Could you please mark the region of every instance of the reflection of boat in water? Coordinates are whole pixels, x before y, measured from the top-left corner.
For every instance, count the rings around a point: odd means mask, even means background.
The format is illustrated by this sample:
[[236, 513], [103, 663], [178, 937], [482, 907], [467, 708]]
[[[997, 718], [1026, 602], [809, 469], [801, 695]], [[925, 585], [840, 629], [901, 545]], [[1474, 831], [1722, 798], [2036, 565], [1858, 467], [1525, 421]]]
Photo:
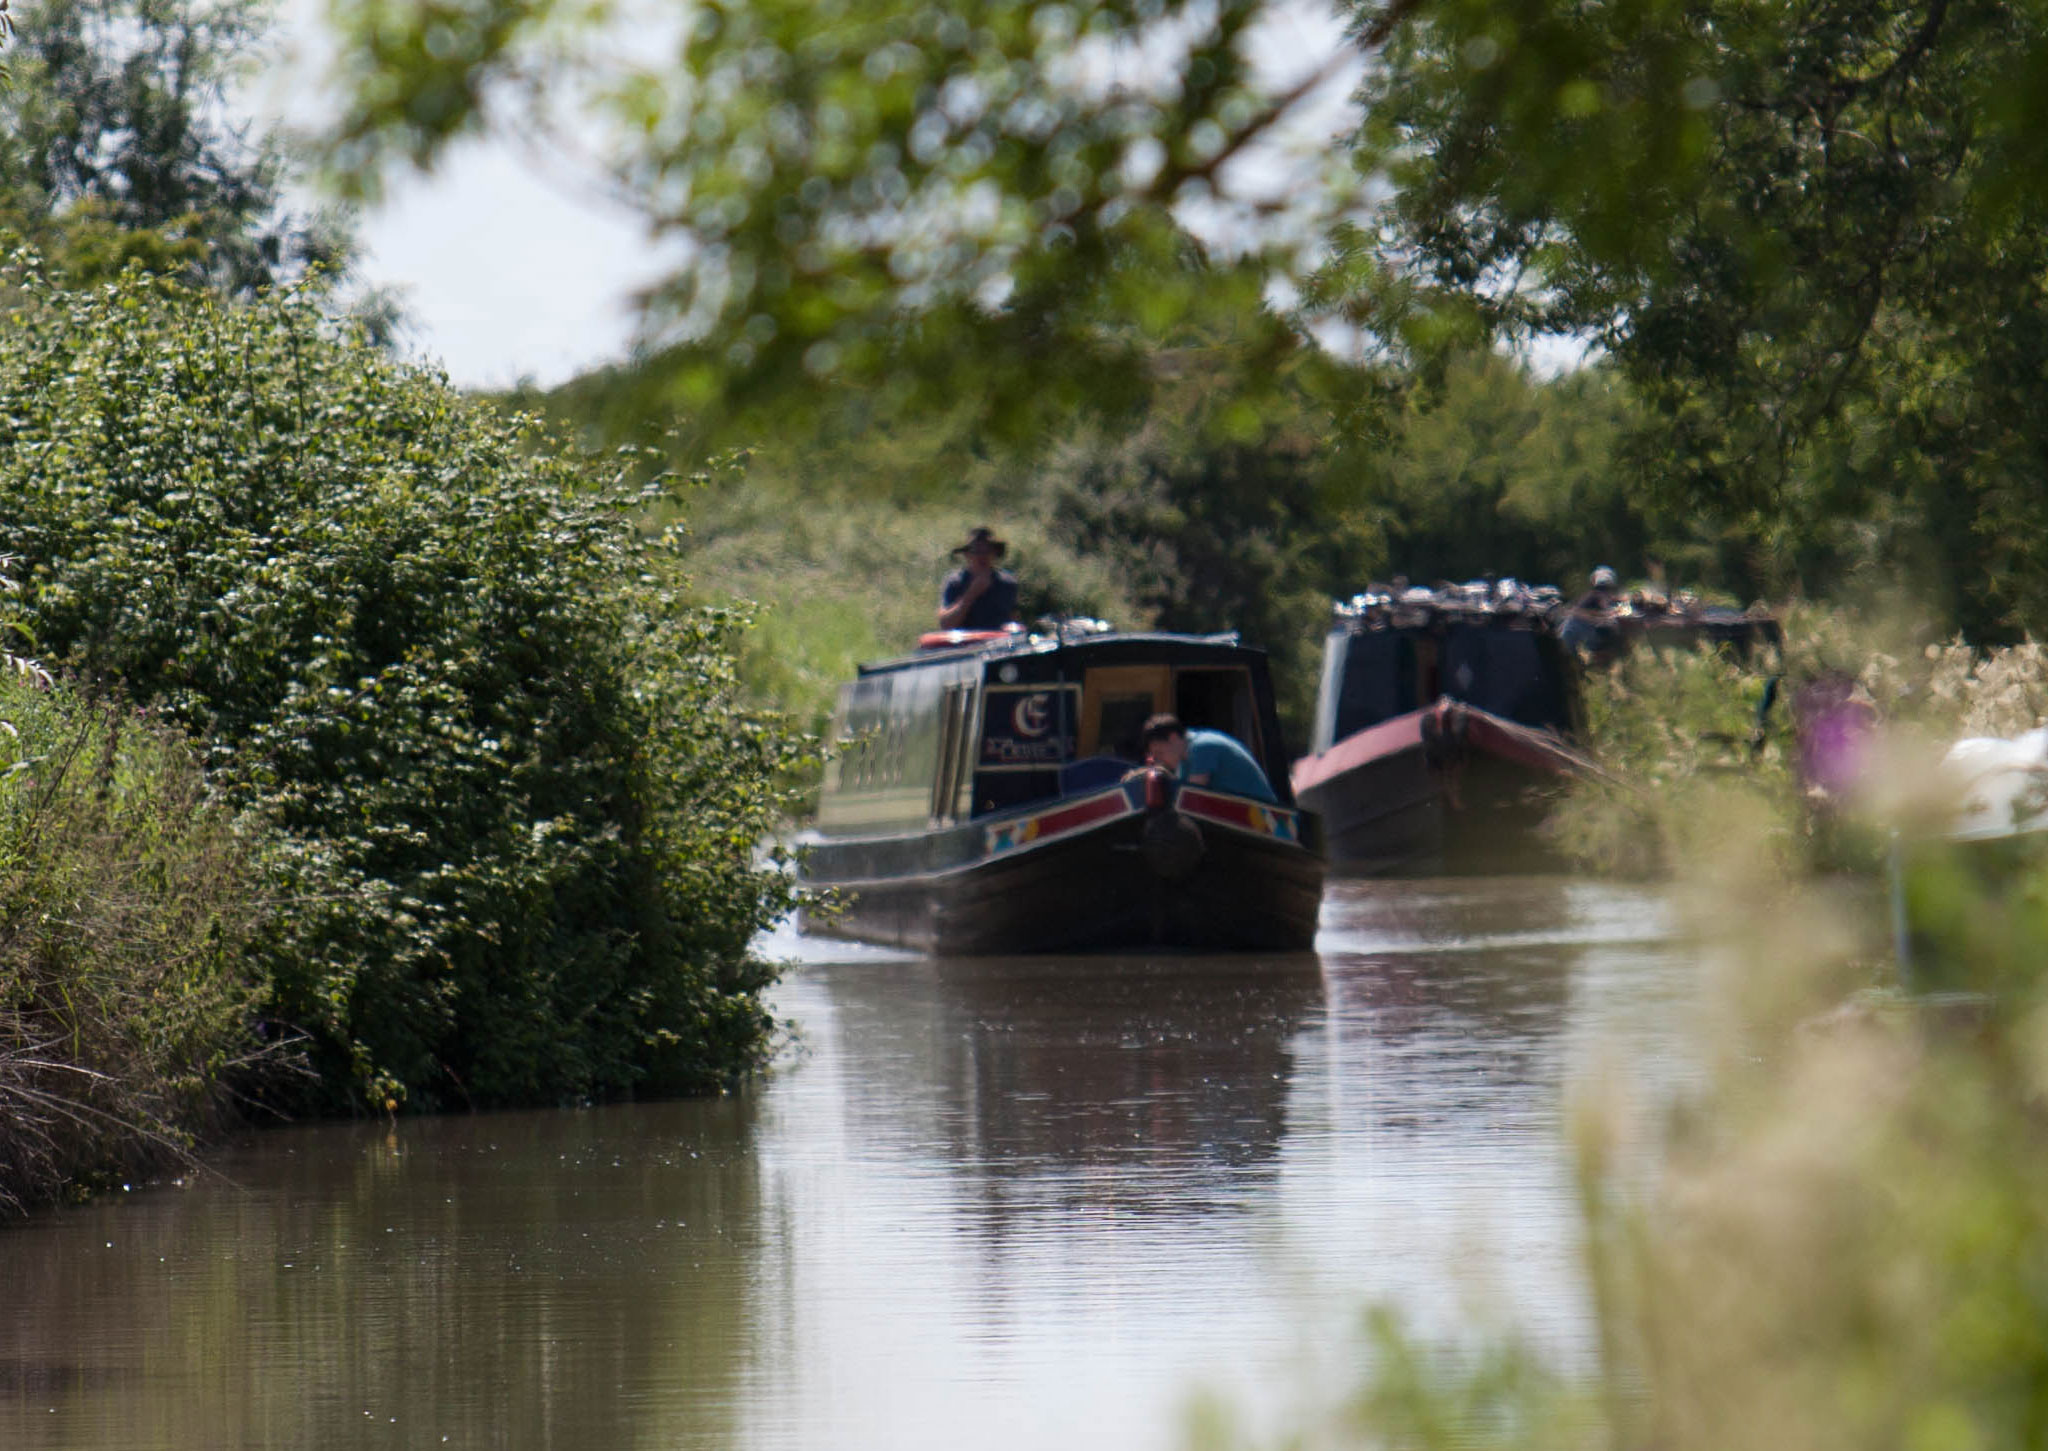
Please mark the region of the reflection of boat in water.
[[[1539, 830], [1559, 780], [1591, 765], [1571, 741], [1581, 722], [1578, 661], [1558, 633], [1569, 612], [1558, 590], [1506, 580], [1443, 588], [1393, 590], [1377, 586], [1336, 606], [1327, 639], [1310, 755], [1293, 764], [1292, 783], [1302, 807], [1321, 815], [1331, 868], [1354, 874], [1508, 872], [1550, 868], [1558, 863]], [[1674, 601], [1640, 592], [1622, 599], [1597, 628], [1602, 653], [1711, 643], [1745, 650], [1757, 639], [1777, 639], [1776, 622], [1682, 597]]]
[[1327, 849], [1334, 869], [1359, 873], [1508, 870], [1544, 864], [1538, 836], [1547, 788], [1582, 759], [1566, 742], [1579, 713], [1576, 668], [1551, 623], [1561, 603], [1556, 589], [1528, 590], [1504, 581], [1504, 588], [1483, 586], [1447, 591], [1368, 592], [1336, 606], [1327, 641], [1310, 755], [1294, 764], [1292, 782], [1303, 805], [1323, 816]]
[[1206, 956], [973, 958], [902, 964], [885, 973], [841, 968], [824, 977], [848, 1074], [889, 1084], [890, 1128], [920, 1159], [971, 1165], [1004, 1207], [1086, 1201], [1163, 1214], [1208, 1212], [1234, 1199], [1246, 1171], [1270, 1171], [1285, 1135], [1296, 1035], [1319, 1019], [1324, 1003], [1320, 966], [1312, 954]]
[[[1154, 945], [1211, 950], [1297, 950], [1312, 945], [1323, 873], [1315, 822], [1293, 807], [1265, 657], [1233, 636], [1130, 635], [1070, 627], [1049, 635], [953, 635], [914, 656], [865, 666], [842, 693], [834, 734], [840, 748], [827, 773], [815, 828], [801, 842], [805, 886], [837, 889], [837, 910], [805, 912], [804, 930], [951, 954], [1111, 949]], [[1235, 736], [1259, 761], [1280, 798], [1272, 803], [1176, 782], [1161, 771], [1141, 770], [1140, 730], [1147, 717], [1163, 713]]]

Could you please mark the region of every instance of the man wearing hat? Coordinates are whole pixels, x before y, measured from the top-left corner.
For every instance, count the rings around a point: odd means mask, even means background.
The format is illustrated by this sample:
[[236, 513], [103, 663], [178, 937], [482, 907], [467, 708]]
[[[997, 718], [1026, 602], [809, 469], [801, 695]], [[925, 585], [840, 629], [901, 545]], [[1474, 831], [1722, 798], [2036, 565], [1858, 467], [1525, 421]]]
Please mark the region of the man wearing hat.
[[963, 566], [947, 576], [942, 586], [938, 623], [941, 629], [1000, 630], [1013, 621], [1017, 609], [1018, 583], [1012, 574], [996, 568], [996, 561], [1006, 553], [1006, 542], [995, 537], [989, 528], [980, 525], [971, 530], [967, 541], [950, 552], [964, 558]]

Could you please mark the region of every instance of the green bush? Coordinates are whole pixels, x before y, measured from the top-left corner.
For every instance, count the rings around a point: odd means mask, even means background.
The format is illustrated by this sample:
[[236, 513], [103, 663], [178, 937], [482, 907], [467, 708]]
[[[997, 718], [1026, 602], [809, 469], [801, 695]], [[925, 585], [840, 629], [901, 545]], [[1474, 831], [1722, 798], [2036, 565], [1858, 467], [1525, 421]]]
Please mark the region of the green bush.
[[[1578, 866], [1607, 875], [1659, 877], [1708, 851], [1721, 817], [1703, 809], [1703, 796], [1746, 798], [1758, 815], [1763, 844], [1788, 871], [1877, 872], [1894, 829], [1913, 835], [1940, 830], [1954, 804], [1935, 766], [1948, 747], [1965, 736], [2015, 736], [2048, 719], [2048, 650], [2034, 642], [1978, 649], [1960, 640], [1928, 644], [1928, 623], [1901, 615], [1867, 615], [1845, 608], [1796, 603], [1784, 612], [1785, 645], [1742, 658], [1718, 649], [1640, 651], [1585, 674], [1586, 744], [1607, 774], [1581, 776], [1563, 792], [1547, 827]], [[1847, 800], [1822, 800], [1798, 774], [1799, 693], [1824, 676], [1849, 687], [1874, 728], [1864, 780]]]
[[262, 941], [277, 1016], [310, 1034], [329, 1098], [374, 1106], [531, 1103], [714, 1087], [756, 1061], [767, 1026], [757, 995], [770, 976], [749, 943], [788, 901], [785, 877], [753, 854], [780, 807], [772, 782], [793, 748], [773, 725], [737, 707], [730, 648], [744, 616], [682, 603], [662, 540], [635, 528], [656, 497], [546, 446], [526, 420], [505, 420], [334, 330], [305, 295], [238, 307], [135, 277], [88, 292], [65, 292], [19, 261], [8, 284], [19, 296], [0, 336], [0, 548], [19, 556], [34, 626], [47, 660], [163, 707], [210, 742], [209, 766], [235, 804], [262, 812], [283, 835], [274, 885], [289, 904]]
[[1761, 816], [1760, 845], [1788, 866], [1803, 858], [1806, 842], [1797, 803], [1798, 793], [1783, 701], [1768, 712], [1761, 711], [1772, 677], [1783, 669], [1773, 652], [1745, 660], [1715, 648], [1637, 649], [1611, 665], [1587, 670], [1584, 677], [1585, 742], [1602, 771], [1579, 776], [1564, 790], [1546, 823], [1546, 830], [1577, 866], [1603, 875], [1634, 878], [1660, 877], [1683, 866], [1704, 847], [1697, 834], [1703, 823], [1721, 824], [1719, 816], [1702, 812], [1702, 794], [1744, 797]]
[[268, 912], [252, 841], [207, 789], [196, 760], [178, 731], [118, 706], [98, 705], [10, 670], [0, 682], [0, 1009], [0, 1208], [16, 1209], [103, 1177], [150, 1170], [174, 1159], [218, 1120], [231, 1092], [275, 1060], [280, 1040], [259, 1041], [252, 1032], [260, 992], [247, 948]]

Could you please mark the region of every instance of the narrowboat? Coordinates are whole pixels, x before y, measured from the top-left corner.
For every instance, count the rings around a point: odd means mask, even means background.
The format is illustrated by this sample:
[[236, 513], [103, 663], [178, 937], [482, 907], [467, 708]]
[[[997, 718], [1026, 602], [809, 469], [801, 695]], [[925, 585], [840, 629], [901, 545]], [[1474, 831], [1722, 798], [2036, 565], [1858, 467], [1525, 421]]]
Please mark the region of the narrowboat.
[[[1296, 951], [1312, 947], [1324, 871], [1317, 823], [1293, 804], [1265, 656], [1233, 635], [1121, 634], [1093, 621], [1034, 633], [936, 634], [914, 655], [862, 666], [841, 692], [816, 824], [798, 840], [800, 880], [827, 896], [808, 901], [799, 918], [802, 930], [948, 955], [1167, 948], [1232, 951]], [[1263, 801], [1182, 783], [1143, 761], [1140, 733], [1148, 717], [1171, 711], [1187, 726], [1227, 731], [1247, 747], [1273, 786], [1276, 800]]]
[[1356, 874], [1539, 870], [1554, 861], [1536, 829], [1545, 813], [1547, 788], [1584, 760], [1568, 741], [1580, 723], [1576, 666], [1553, 625], [1564, 604], [1555, 587], [1528, 588], [1510, 581], [1442, 589], [1372, 590], [1336, 605], [1326, 640], [1310, 753], [1292, 766], [1291, 785], [1304, 808], [1321, 815], [1331, 869]]
[[[1335, 606], [1327, 634], [1310, 753], [1291, 768], [1292, 787], [1302, 807], [1322, 817], [1329, 866], [1347, 874], [1486, 873], [1553, 869], [1561, 857], [1539, 830], [1561, 777], [1598, 768], [1572, 743], [1581, 726], [1579, 659], [1558, 635], [1569, 609], [1558, 588], [1503, 579], [1432, 588], [1375, 587]], [[1779, 638], [1775, 620], [1639, 590], [1621, 599], [1606, 620], [1607, 653], [1712, 644], [1746, 651], [1755, 641]]]

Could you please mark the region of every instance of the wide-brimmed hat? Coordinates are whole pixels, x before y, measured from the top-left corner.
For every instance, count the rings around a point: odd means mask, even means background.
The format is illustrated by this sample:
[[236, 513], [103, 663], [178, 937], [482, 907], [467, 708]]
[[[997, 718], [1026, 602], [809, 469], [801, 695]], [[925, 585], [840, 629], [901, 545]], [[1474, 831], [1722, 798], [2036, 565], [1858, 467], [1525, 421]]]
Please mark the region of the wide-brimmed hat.
[[956, 555], [968, 553], [981, 546], [988, 546], [997, 557], [1006, 554], [1007, 542], [996, 538], [991, 530], [984, 526], [977, 526], [971, 530], [966, 541], [949, 552]]

